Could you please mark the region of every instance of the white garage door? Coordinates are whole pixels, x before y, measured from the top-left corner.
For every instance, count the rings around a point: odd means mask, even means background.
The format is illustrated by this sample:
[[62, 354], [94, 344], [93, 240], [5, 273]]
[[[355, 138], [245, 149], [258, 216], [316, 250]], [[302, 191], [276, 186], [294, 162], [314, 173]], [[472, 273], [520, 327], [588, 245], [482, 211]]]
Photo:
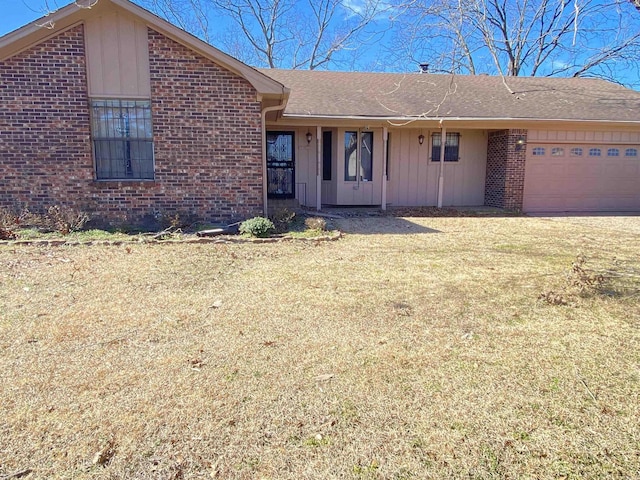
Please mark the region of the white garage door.
[[640, 211], [640, 145], [582, 144], [540, 144], [530, 143], [527, 148], [523, 208], [524, 212], [563, 212]]

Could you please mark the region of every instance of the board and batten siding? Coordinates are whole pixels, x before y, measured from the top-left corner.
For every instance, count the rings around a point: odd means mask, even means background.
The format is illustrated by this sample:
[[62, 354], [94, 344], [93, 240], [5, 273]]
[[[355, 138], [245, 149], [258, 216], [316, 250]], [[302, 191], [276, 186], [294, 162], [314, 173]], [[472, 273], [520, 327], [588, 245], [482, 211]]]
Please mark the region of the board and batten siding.
[[124, 12], [116, 11], [87, 19], [85, 26], [85, 34], [89, 95], [95, 98], [149, 98], [151, 94], [149, 64], [148, 27]]
[[[390, 133], [389, 156], [389, 175], [387, 195], [388, 204], [394, 206], [433, 206], [437, 204], [438, 179], [440, 166], [438, 162], [431, 162], [431, 135], [438, 132], [415, 129], [392, 129]], [[474, 206], [483, 205], [484, 199], [487, 147], [487, 136], [483, 130], [449, 130], [449, 133], [460, 132], [459, 162], [444, 162], [444, 173], [443, 206]], [[422, 133], [425, 137], [424, 143], [420, 145], [417, 137]]]
[[[300, 205], [311, 207], [316, 206], [316, 187], [317, 181], [316, 174], [317, 170], [316, 151], [317, 147], [316, 142], [316, 133], [315, 128], [275, 127], [271, 126], [266, 130], [271, 131], [290, 131], [294, 132], [295, 151], [295, 198], [299, 201]], [[306, 135], [308, 131], [312, 133], [313, 137], [310, 143], [307, 142]]]

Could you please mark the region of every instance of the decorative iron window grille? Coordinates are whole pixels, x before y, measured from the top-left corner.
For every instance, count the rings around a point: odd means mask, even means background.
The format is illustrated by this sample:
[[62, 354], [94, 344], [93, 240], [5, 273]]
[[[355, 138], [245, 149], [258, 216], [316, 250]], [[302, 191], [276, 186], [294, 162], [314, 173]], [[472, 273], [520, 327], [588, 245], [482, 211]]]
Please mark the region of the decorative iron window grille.
[[93, 147], [97, 180], [154, 180], [154, 172], [153, 138], [150, 101], [109, 99], [111, 100], [91, 100]]

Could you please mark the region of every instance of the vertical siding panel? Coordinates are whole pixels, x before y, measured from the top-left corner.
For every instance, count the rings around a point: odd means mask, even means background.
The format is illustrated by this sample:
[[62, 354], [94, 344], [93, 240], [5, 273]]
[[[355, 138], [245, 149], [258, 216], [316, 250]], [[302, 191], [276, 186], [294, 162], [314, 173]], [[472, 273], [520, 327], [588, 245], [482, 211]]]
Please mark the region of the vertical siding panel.
[[[417, 148], [417, 152], [416, 157], [420, 168], [419, 173], [419, 178], [418, 182], [419, 194], [417, 198], [417, 205], [426, 205], [427, 201], [427, 193], [429, 176], [428, 161], [429, 163], [428, 152], [428, 147], [423, 146], [421, 148]], [[415, 141], [417, 146], [420, 147], [416, 138]], [[429, 138], [425, 138], [425, 142], [428, 142]]]
[[106, 17], [110, 20], [100, 24], [101, 34], [101, 39], [102, 57], [106, 68], [103, 71], [103, 79], [105, 90], [104, 94], [123, 94], [122, 85], [120, 81], [121, 77], [120, 73], [122, 60], [119, 38], [119, 26], [115, 15], [110, 15]]
[[111, 13], [86, 20], [86, 29], [87, 58], [90, 92], [92, 96], [150, 97], [149, 51], [149, 42], [147, 34], [147, 27], [129, 15], [122, 13]]

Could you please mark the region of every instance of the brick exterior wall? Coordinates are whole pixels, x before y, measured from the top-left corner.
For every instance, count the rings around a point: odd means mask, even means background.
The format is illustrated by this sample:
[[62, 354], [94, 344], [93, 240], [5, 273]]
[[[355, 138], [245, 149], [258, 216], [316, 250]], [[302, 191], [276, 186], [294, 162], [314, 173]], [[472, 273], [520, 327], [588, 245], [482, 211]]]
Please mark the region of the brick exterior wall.
[[87, 187], [94, 177], [90, 139], [90, 121], [85, 64], [83, 26], [77, 26], [5, 61], [0, 64], [0, 206], [12, 208], [28, 207], [36, 211], [55, 204], [63, 204], [75, 207], [83, 207], [87, 199]]
[[526, 148], [517, 149], [517, 141], [520, 137], [524, 137], [526, 145], [527, 130], [512, 129], [488, 133], [487, 166], [485, 188], [485, 205], [514, 210], [521, 210], [523, 205], [523, 198], [526, 154]]
[[155, 181], [95, 181], [91, 142], [89, 102], [86, 74], [83, 28], [79, 25], [0, 64], [0, 101], [3, 107], [0, 119], [0, 205], [11, 208], [28, 206], [32, 211], [41, 211], [54, 204], [86, 210], [104, 222], [134, 224], [158, 214], [187, 213], [212, 221], [229, 221], [262, 213], [261, 107], [253, 87], [245, 80], [153, 30], [149, 30], [149, 45], [155, 162]]

